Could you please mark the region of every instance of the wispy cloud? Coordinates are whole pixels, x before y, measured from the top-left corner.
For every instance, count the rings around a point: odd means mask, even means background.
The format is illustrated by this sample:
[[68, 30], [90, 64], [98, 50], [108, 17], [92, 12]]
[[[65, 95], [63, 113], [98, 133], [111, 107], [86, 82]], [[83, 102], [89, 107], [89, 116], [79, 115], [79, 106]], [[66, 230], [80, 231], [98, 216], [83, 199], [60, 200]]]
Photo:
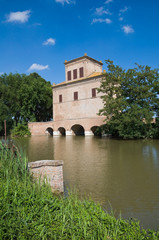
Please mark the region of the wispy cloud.
[[104, 7], [98, 7], [100, 8], [96, 8], [95, 13], [96, 15], [100, 16], [105, 15], [103, 14], [111, 15], [111, 14], [107, 8], [105, 11]]
[[66, 4], [75, 4], [75, 0], [54, 0], [57, 2], [62, 4], [63, 6], [66, 2]]
[[11, 13], [6, 15], [6, 22], [12, 22], [23, 23], [27, 22], [30, 16], [31, 12], [30, 10], [26, 10], [26, 11], [19, 12], [21, 11], [15, 12], [11, 12]]
[[39, 71], [44, 70], [49, 68], [49, 66], [47, 65], [43, 66], [45, 65], [41, 65], [39, 64], [36, 63], [32, 64], [28, 70], [29, 71], [38, 70]]
[[47, 40], [43, 42], [43, 45], [55, 45], [56, 40], [52, 38], [51, 38], [47, 39]]
[[33, 26], [42, 26], [42, 24], [40, 23], [34, 23]]
[[126, 25], [122, 27], [122, 30], [125, 31], [123, 32], [127, 34], [134, 33], [134, 28], [133, 30], [132, 26], [128, 25]]
[[108, 24], [113, 23], [111, 22], [113, 21], [108, 18], [104, 19], [100, 18], [94, 18], [92, 22], [92, 24], [95, 23], [107, 23]]
[[126, 6], [122, 9], [120, 9], [119, 14], [120, 17], [122, 13], [124, 13], [128, 11], [128, 7]]
[[105, 3], [106, 4], [110, 4], [108, 3], [113, 2], [113, 0], [106, 0]]
[[4, 73], [5, 72], [0, 72], [0, 75], [3, 75]]

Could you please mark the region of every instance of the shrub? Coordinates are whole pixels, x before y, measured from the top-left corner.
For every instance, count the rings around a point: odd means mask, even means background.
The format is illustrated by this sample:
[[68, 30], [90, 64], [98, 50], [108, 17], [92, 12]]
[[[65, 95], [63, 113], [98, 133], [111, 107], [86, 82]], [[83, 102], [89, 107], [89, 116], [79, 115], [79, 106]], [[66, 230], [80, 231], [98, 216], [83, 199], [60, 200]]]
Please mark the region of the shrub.
[[19, 124], [15, 127], [13, 129], [11, 132], [11, 134], [13, 137], [18, 136], [22, 137], [23, 136], [30, 136], [31, 134], [29, 130], [27, 125], [23, 123], [17, 123]]

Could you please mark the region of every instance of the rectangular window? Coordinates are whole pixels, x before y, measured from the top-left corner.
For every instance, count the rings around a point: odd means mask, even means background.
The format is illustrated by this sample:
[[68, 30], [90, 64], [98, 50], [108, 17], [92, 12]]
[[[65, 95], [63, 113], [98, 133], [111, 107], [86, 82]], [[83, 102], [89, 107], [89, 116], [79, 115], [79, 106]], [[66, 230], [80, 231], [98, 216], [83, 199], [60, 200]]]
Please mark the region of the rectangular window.
[[61, 104], [62, 100], [62, 95], [59, 95], [59, 101]]
[[82, 66], [80, 69], [79, 67], [79, 74], [80, 78], [84, 77], [84, 70]]
[[77, 79], [77, 69], [74, 69], [73, 72], [73, 79]]
[[74, 92], [74, 100], [78, 100], [78, 92]]
[[96, 88], [92, 88], [92, 97], [96, 97]]
[[68, 81], [71, 80], [71, 71], [68, 71], [67, 73], [67, 77]]

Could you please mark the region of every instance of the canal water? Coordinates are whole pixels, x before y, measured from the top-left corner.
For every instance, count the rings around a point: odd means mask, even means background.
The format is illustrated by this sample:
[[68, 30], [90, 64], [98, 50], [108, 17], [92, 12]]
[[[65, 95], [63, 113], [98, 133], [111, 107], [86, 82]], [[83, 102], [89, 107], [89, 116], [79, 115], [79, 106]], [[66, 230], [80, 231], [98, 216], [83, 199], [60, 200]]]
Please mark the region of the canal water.
[[143, 227], [157, 229], [159, 226], [159, 140], [136, 140], [126, 141], [93, 137], [73, 136], [62, 137], [40, 136], [33, 136], [28, 138], [16, 139], [14, 141], [17, 145], [21, 146], [28, 156], [29, 161], [44, 160], [49, 159], [60, 160], [64, 160], [64, 183], [66, 188], [75, 188], [83, 195], [89, 196], [97, 202], [100, 202], [104, 209], [108, 211], [113, 210], [116, 217], [120, 215], [124, 218], [127, 219], [131, 217], [137, 218]]

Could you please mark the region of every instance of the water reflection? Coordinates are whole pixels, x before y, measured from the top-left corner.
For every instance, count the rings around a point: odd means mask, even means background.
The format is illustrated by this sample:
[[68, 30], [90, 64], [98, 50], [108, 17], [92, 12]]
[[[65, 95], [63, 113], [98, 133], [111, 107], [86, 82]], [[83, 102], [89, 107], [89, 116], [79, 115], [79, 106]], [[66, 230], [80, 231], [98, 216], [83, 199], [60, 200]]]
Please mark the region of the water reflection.
[[159, 189], [158, 185], [159, 179], [159, 141], [155, 140], [151, 141], [144, 141], [140, 140], [136, 141], [121, 141], [110, 139], [106, 139], [91, 137], [75, 136], [61, 137], [38, 136], [34, 137], [13, 140], [22, 145], [26, 152], [30, 161], [49, 159], [64, 160], [64, 176], [65, 186], [75, 187], [83, 194], [91, 195], [94, 200], [100, 202], [106, 209], [110, 209], [109, 201], [117, 216], [121, 211], [123, 218], [134, 217], [139, 219], [145, 227], [150, 227], [157, 228], [159, 224], [158, 220], [159, 216]]
[[150, 144], [147, 144], [147, 145], [143, 147], [143, 155], [145, 159], [145, 160], [149, 161], [149, 159], [153, 159], [151, 160], [155, 163], [154, 164], [156, 168], [158, 164], [159, 166], [159, 150], [156, 145], [155, 147], [155, 145], [153, 142], [153, 144], [148, 143]]

